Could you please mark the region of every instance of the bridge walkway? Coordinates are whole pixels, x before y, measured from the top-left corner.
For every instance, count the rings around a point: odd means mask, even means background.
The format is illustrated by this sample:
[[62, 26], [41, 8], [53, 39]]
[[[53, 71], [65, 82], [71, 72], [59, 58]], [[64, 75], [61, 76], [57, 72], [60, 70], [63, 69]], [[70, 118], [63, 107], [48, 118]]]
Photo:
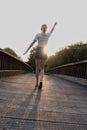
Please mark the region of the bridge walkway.
[[33, 74], [20, 74], [22, 75], [12, 76], [0, 79], [0, 130], [87, 130], [87, 88], [85, 87], [63, 79], [55, 77], [51, 75], [46, 75], [44, 76], [44, 80], [43, 87], [41, 91], [37, 88], [35, 88], [35, 75]]

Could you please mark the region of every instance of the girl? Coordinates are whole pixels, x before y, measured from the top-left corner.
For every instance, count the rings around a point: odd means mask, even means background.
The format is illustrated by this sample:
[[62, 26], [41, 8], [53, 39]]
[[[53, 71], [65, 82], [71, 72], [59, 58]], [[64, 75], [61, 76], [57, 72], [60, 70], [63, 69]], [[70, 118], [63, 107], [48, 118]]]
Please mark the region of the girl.
[[[47, 29], [47, 25], [45, 24], [44, 23], [41, 27], [41, 33], [36, 34], [35, 38], [34, 39], [30, 45], [27, 49], [24, 54], [26, 54], [28, 51], [35, 43], [36, 42], [38, 41], [38, 44], [35, 55], [34, 54], [36, 69], [36, 87], [38, 87], [38, 85], [39, 85], [40, 90], [42, 87], [43, 82], [44, 68], [45, 65], [47, 60], [47, 54], [46, 49], [49, 37], [50, 37], [57, 23], [58, 22], [55, 22], [50, 32], [48, 33], [46, 33]], [[37, 83], [39, 82], [39, 75], [40, 77], [40, 84]]]

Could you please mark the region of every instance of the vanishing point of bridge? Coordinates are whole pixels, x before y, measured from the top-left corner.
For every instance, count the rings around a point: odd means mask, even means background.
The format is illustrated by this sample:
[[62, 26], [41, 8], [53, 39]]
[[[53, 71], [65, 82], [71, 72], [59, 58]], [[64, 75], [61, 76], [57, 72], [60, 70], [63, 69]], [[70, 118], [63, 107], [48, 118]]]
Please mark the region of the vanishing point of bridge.
[[[83, 78], [85, 82], [87, 78], [87, 61], [81, 62], [74, 64], [70, 64], [56, 68], [55, 68], [49, 72], [49, 75], [45, 75], [44, 78], [44, 82], [43, 87], [41, 91], [37, 88], [35, 88], [35, 74], [31, 73], [32, 72], [32, 68], [22, 62], [15, 59], [9, 55], [8, 55], [2, 51], [0, 51], [0, 130], [87, 130], [87, 89], [86, 84], [84, 85], [78, 84], [74, 82], [69, 81], [59, 77], [59, 76], [56, 75], [63, 74], [79, 77], [79, 81], [82, 77]], [[7, 76], [9, 75], [15, 75], [13, 76]]]

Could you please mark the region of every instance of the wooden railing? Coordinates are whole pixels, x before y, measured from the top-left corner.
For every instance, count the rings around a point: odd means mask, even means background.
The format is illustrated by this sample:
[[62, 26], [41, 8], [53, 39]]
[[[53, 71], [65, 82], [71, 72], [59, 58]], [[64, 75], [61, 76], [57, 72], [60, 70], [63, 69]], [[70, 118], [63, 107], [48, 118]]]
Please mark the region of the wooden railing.
[[47, 72], [54, 74], [59, 74], [71, 76], [76, 77], [87, 79], [87, 60], [79, 62], [78, 62], [64, 65], [60, 66], [57, 67], [52, 69], [49, 71]]
[[10, 75], [19, 74], [17, 73], [31, 72], [33, 69], [28, 65], [22, 61], [7, 53], [0, 49], [0, 77]]

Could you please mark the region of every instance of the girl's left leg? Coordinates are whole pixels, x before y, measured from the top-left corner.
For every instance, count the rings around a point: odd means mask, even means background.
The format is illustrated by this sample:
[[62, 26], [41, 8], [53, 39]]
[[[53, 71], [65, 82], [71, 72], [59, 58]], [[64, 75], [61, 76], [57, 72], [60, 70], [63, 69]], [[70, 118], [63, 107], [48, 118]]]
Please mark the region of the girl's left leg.
[[35, 60], [36, 68], [36, 88], [38, 85], [39, 80], [39, 76], [40, 64], [40, 60], [35, 59], [37, 60]]

